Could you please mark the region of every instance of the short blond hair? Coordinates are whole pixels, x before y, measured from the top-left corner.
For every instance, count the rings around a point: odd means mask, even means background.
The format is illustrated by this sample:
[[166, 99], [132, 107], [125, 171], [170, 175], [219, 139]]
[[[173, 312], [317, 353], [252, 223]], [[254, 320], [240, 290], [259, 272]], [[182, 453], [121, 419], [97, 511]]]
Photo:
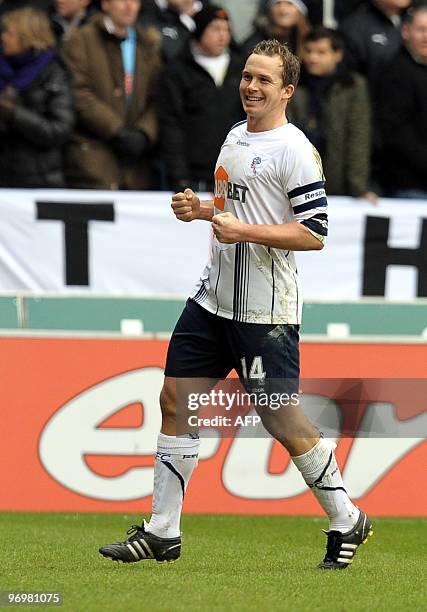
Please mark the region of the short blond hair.
[[292, 52], [287, 45], [281, 43], [275, 39], [266, 39], [258, 43], [253, 50], [252, 54], [268, 56], [270, 57], [279, 56], [282, 61], [282, 78], [284, 87], [290, 84], [296, 87], [298, 83], [300, 74], [300, 67], [301, 63], [299, 58], [295, 55]]
[[24, 48], [27, 50], [43, 51], [56, 45], [56, 40], [51, 27], [50, 22], [46, 14], [33, 8], [24, 8], [8, 12], [3, 16], [2, 21], [4, 27], [8, 27], [13, 24]]

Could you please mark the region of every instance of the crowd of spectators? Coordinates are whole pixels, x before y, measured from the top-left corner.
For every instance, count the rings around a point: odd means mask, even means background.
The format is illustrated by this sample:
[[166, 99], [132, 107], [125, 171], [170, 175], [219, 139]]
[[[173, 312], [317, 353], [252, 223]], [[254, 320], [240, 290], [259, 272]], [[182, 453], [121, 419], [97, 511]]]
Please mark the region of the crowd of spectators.
[[363, 197], [375, 203], [377, 196], [427, 198], [427, 0], [253, 0], [233, 0], [234, 21], [241, 10], [240, 32], [249, 29], [250, 6], [257, 4], [250, 34], [239, 40], [228, 8], [203, 0], [0, 0], [1, 39], [0, 58], [0, 187], [55, 187], [112, 189], [178, 189], [187, 185], [199, 190], [212, 190], [213, 166], [229, 127], [243, 118], [237, 85], [245, 59], [258, 41], [273, 37], [287, 44], [302, 60], [301, 82], [288, 108], [289, 119], [305, 132], [322, 156], [328, 194]]

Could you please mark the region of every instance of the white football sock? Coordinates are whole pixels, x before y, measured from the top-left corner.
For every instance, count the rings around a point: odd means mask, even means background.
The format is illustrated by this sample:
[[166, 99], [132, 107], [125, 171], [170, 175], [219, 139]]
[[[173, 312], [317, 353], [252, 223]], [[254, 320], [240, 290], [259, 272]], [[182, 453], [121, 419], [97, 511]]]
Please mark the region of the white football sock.
[[344, 533], [352, 529], [358, 520], [360, 512], [358, 508], [354, 506], [345, 490], [340, 471], [334, 453], [336, 446], [333, 442], [321, 438], [315, 446], [303, 455], [292, 457], [293, 462], [301, 473], [306, 483], [312, 490], [317, 499], [329, 518], [329, 530], [339, 531]]
[[172, 538], [180, 536], [180, 520], [184, 495], [193, 470], [197, 465], [200, 440], [186, 436], [180, 437], [170, 436], [160, 433], [158, 437], [157, 451], [154, 469], [154, 484], [151, 522], [145, 524], [146, 530], [159, 537]]

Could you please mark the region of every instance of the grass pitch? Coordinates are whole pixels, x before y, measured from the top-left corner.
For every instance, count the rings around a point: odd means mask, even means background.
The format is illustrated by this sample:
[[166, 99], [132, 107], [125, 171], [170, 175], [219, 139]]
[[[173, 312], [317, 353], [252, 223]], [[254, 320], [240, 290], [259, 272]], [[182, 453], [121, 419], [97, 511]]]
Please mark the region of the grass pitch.
[[[326, 539], [320, 530], [327, 525], [323, 519], [285, 517], [185, 515], [183, 521], [183, 556], [176, 564], [158, 564], [153, 560], [128, 565], [115, 563], [100, 556], [97, 552], [99, 545], [125, 539], [126, 528], [140, 521], [140, 517], [114, 514], [36, 514], [2, 513], [0, 517], [1, 568], [0, 573], [0, 590], [17, 591], [62, 591], [64, 602], [59, 610], [128, 612], [135, 611], [193, 612], [228, 611], [256, 612], [330, 610], [334, 612], [408, 610], [415, 611], [427, 609], [424, 587], [426, 564], [425, 549], [426, 521], [409, 519], [374, 519], [374, 534], [365, 546], [361, 546], [351, 567], [343, 571], [324, 572], [315, 568], [324, 555]], [[54, 610], [56, 606], [37, 606], [38, 609]]]

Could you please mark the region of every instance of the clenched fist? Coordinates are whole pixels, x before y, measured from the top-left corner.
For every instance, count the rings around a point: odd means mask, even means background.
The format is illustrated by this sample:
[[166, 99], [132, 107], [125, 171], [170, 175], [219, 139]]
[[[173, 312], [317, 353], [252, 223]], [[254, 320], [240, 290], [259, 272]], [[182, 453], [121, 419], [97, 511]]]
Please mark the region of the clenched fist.
[[187, 188], [184, 192], [180, 192], [173, 195], [171, 207], [177, 219], [184, 222], [189, 222], [199, 218], [200, 212], [200, 199], [191, 189]]
[[212, 225], [214, 233], [219, 242], [227, 244], [232, 244], [238, 242], [243, 241], [242, 231], [245, 225], [230, 212], [218, 214], [212, 218]]

